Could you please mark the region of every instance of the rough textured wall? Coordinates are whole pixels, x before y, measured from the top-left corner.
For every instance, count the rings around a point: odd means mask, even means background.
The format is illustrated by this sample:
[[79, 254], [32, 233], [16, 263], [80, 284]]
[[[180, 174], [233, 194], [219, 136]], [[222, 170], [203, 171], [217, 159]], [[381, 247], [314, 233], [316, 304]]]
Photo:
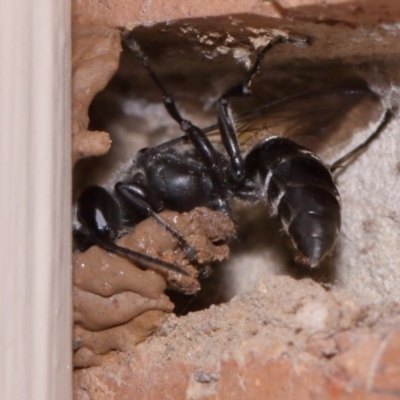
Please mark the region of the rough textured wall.
[[[104, 366], [78, 371], [75, 376], [76, 398], [129, 398], [134, 393], [143, 393], [143, 398], [157, 398], [162, 393], [169, 393], [175, 398], [243, 398], [244, 393], [262, 397], [267, 393], [276, 398], [358, 398], [391, 398], [400, 392], [396, 379], [400, 355], [397, 347], [399, 307], [390, 303], [399, 301], [400, 270], [398, 241], [399, 233], [399, 120], [397, 116], [376, 142], [337, 178], [343, 201], [343, 228], [337, 252], [320, 273], [293, 269], [277, 237], [275, 227], [256, 225], [260, 214], [248, 215], [241, 232], [245, 236], [233, 249], [233, 258], [209, 280], [229, 298], [236, 293], [247, 292], [225, 305], [181, 318], [171, 317], [159, 333], [127, 354], [112, 354]], [[315, 39], [314, 44], [306, 49], [285, 45], [273, 50], [261, 69], [259, 85], [267, 87], [266, 95], [289, 94], [302, 89], [330, 83], [347, 74], [361, 76], [382, 99], [383, 108], [397, 106], [399, 81], [398, 64], [400, 49], [398, 34], [399, 7], [395, 1], [322, 2], [300, 1], [202, 3], [202, 7], [186, 2], [74, 3], [75, 21], [81, 25], [76, 30], [106, 30], [105, 46], [113, 37], [112, 58], [96, 89], [84, 92], [86, 107], [114, 73], [119, 52], [117, 27], [135, 28], [138, 40], [168, 87], [182, 105], [183, 111], [202, 126], [214, 121], [213, 102], [224, 90], [240, 80], [257, 47], [265, 43], [271, 32], [292, 31], [310, 35]], [[124, 53], [118, 77], [126, 82], [135, 100], [126, 102], [127, 114], [106, 123], [120, 121], [113, 140], [112, 151], [129, 159], [132, 150], [124, 154], [125, 142], [117, 148], [127, 131], [134, 134], [133, 150], [180, 133], [163, 113], [158, 92], [151, 87], [139, 65]], [[296, 276], [313, 275], [332, 289], [326, 292], [315, 284], [266, 275], [287, 273]], [[108, 141], [106, 134], [99, 134], [94, 140], [94, 148], [85, 153], [76, 148], [77, 158], [107, 151]], [[120, 99], [117, 84], [104, 101], [107, 106]], [[374, 130], [368, 114], [360, 138]], [[95, 172], [93, 177], [110, 185], [116, 174], [100, 179]], [[88, 122], [83, 107], [83, 130]], [[111, 161], [103, 161], [107, 172]]]

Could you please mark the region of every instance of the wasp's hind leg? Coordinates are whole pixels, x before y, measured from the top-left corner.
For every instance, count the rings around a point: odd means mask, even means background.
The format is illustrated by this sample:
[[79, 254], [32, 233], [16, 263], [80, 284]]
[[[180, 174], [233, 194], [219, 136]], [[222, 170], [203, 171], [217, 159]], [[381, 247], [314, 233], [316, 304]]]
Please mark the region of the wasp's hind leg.
[[385, 129], [392, 119], [394, 115], [394, 110], [388, 109], [385, 114], [381, 122], [375, 131], [362, 143], [345, 155], [334, 162], [330, 167], [332, 173], [338, 169], [347, 167], [356, 157], [366, 150], [371, 143], [378, 138], [382, 131]]

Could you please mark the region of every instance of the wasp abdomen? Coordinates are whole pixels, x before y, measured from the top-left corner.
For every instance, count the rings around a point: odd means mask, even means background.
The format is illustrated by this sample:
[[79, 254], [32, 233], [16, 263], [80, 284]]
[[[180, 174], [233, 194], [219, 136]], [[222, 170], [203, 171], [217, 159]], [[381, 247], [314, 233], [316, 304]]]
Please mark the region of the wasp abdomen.
[[277, 215], [280, 219], [286, 233], [290, 238], [295, 248], [300, 254], [299, 261], [311, 266], [317, 265], [332, 249], [336, 241], [340, 229], [341, 219], [341, 207], [339, 194], [329, 169], [314, 153], [288, 139], [275, 137], [267, 139], [256, 146], [249, 154], [246, 159], [246, 168], [249, 174], [248, 178], [252, 181], [261, 181], [261, 185], [265, 197], [270, 206], [272, 215]]

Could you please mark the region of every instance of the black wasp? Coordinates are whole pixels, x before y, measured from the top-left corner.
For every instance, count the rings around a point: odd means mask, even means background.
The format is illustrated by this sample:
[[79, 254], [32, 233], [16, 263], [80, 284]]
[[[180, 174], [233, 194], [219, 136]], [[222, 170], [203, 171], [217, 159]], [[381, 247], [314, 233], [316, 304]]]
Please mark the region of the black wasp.
[[231, 110], [229, 98], [251, 95], [251, 84], [266, 53], [276, 45], [288, 42], [301, 46], [309, 45], [309, 39], [299, 39], [288, 36], [276, 36], [259, 53], [245, 80], [225, 93], [217, 103], [218, 123], [212, 127], [201, 129], [182, 117], [173, 98], [164, 87], [131, 36], [127, 36], [125, 44], [138, 55], [151, 78], [162, 92], [164, 105], [169, 114], [178, 124], [185, 135], [157, 146], [140, 150], [133, 160], [133, 166], [126, 174], [124, 179], [116, 183], [112, 194], [100, 186], [87, 187], [77, 200], [77, 226], [73, 232], [77, 250], [82, 251], [95, 244], [109, 251], [132, 259], [143, 269], [152, 268], [187, 273], [181, 268], [116, 245], [115, 240], [141, 221], [149, 217], [153, 218], [176, 238], [192, 262], [196, 263], [196, 251], [171, 227], [156, 214], [165, 209], [181, 212], [189, 211], [198, 206], [205, 206], [231, 215], [229, 202], [233, 197], [251, 204], [262, 201], [268, 204], [271, 216], [276, 216], [280, 219], [284, 233], [288, 236], [296, 252], [298, 261], [309, 266], [317, 266], [334, 248], [341, 226], [341, 202], [338, 190], [332, 176], [332, 171], [363, 150], [384, 129], [393, 114], [388, 110], [378, 128], [367, 140], [328, 167], [313, 151], [321, 151], [320, 145], [329, 142], [328, 127], [333, 132], [343, 116], [356, 105], [366, 99], [379, 103], [378, 97], [363, 84], [348, 84], [323, 91], [308, 92], [277, 101], [235, 118]]

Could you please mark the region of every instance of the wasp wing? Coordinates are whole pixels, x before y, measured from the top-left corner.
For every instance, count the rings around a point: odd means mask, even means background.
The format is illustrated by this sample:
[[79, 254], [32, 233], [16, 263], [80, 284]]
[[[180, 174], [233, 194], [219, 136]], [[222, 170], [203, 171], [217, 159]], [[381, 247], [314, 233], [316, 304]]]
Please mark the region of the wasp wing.
[[[312, 91], [282, 99], [254, 110], [235, 118], [235, 124], [241, 150], [245, 152], [258, 143], [268, 137], [274, 136], [287, 137], [308, 148], [322, 157], [327, 163], [331, 163], [366, 139], [365, 129], [370, 123], [377, 122], [382, 113], [382, 108], [378, 96], [374, 93], [363, 83], [358, 82], [351, 85], [345, 84], [324, 90]], [[214, 146], [222, 149], [220, 134], [217, 125], [204, 130]]]

